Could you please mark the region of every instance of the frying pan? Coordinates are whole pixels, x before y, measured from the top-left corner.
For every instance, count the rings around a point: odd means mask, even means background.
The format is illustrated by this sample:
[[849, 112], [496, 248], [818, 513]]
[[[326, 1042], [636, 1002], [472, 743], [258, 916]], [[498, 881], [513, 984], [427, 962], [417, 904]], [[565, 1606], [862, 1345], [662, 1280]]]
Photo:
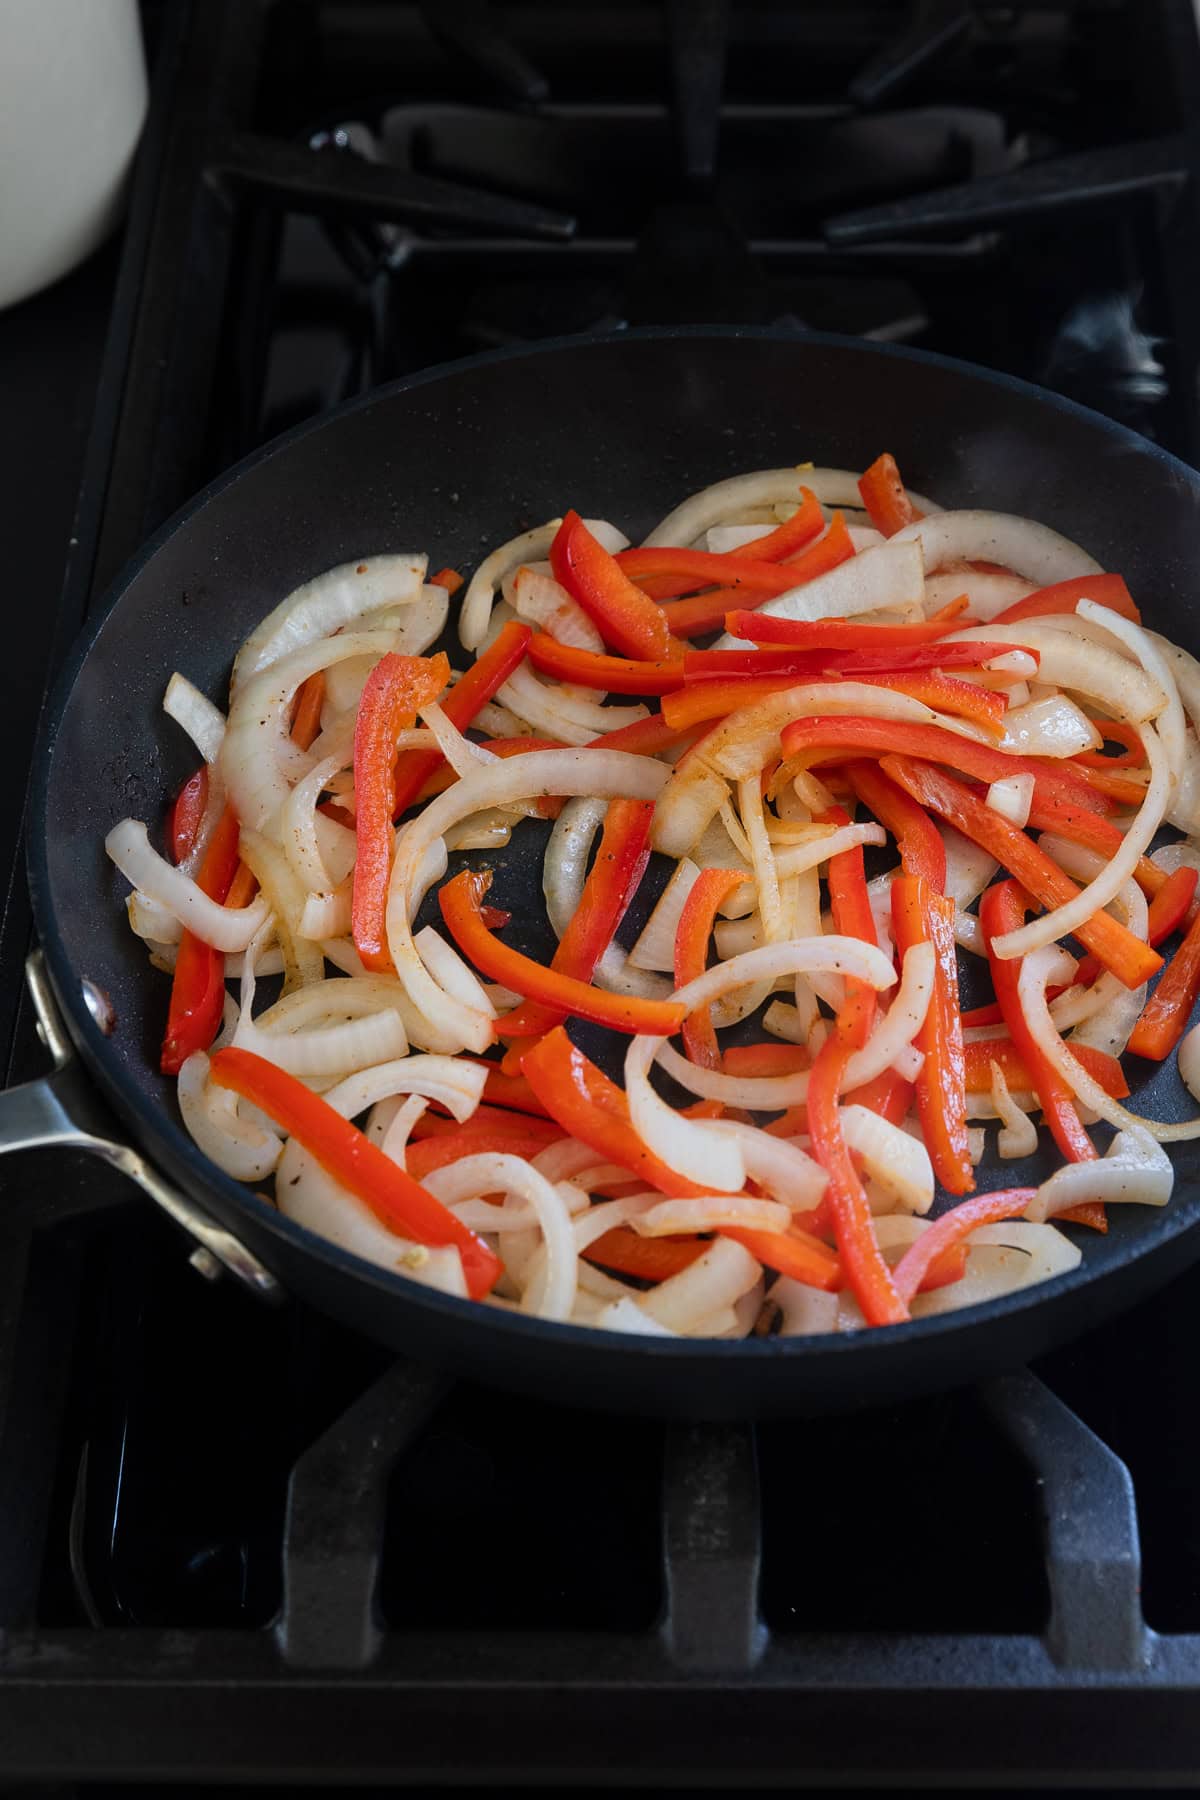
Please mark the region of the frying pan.
[[[812, 459], [858, 469], [889, 447], [912, 483], [949, 507], [984, 506], [1043, 519], [1125, 574], [1151, 620], [1188, 648], [1200, 649], [1191, 585], [1200, 543], [1200, 477], [1134, 433], [1028, 385], [935, 357], [846, 339], [707, 328], [573, 339], [471, 359], [385, 387], [273, 443], [214, 484], [168, 524], [124, 573], [73, 654], [47, 709], [36, 754], [29, 818], [29, 876], [44, 962], [33, 966], [40, 1011], [60, 1068], [52, 1078], [0, 1096], [3, 1147], [73, 1142], [116, 1161], [201, 1240], [202, 1252], [266, 1294], [284, 1288], [401, 1350], [484, 1380], [575, 1404], [662, 1414], [746, 1417], [840, 1409], [961, 1382], [1028, 1360], [1149, 1292], [1200, 1254], [1198, 1151], [1178, 1146], [1176, 1194], [1168, 1208], [1115, 1207], [1108, 1237], [1087, 1234], [1081, 1267], [1050, 1282], [965, 1312], [848, 1336], [720, 1342], [621, 1337], [535, 1321], [445, 1297], [361, 1262], [295, 1225], [207, 1162], [179, 1124], [171, 1085], [156, 1073], [167, 987], [126, 927], [123, 884], [102, 853], [103, 833], [122, 815], [160, 820], [165, 797], [189, 770], [188, 748], [159, 708], [167, 677], [178, 667], [213, 695], [224, 695], [232, 653], [254, 623], [295, 586], [332, 565], [385, 550], [428, 549], [437, 562], [470, 569], [487, 549], [569, 506], [619, 522], [635, 539], [686, 494], [734, 472]], [[527, 949], [537, 939], [541, 845], [515, 842], [497, 873], [496, 902], [516, 910]], [[1131, 1076], [1137, 1108], [1174, 1119], [1192, 1111], [1171, 1063]], [[1038, 1177], [1044, 1167], [984, 1162], [981, 1188]]]

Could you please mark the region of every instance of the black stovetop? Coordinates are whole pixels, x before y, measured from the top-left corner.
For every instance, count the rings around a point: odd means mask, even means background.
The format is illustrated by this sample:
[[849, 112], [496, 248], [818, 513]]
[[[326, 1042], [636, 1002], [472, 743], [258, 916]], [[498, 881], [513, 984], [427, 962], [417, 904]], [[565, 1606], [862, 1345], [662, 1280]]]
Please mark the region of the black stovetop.
[[[441, 1382], [297, 1305], [267, 1313], [226, 1283], [201, 1281], [177, 1232], [95, 1167], [58, 1155], [9, 1161], [0, 1173], [0, 1780], [105, 1778], [795, 1784], [1200, 1779], [1200, 1482], [1191, 1375], [1200, 1364], [1200, 1278], [1192, 1276], [1028, 1374], [873, 1414], [747, 1429], [604, 1419]], [[732, 321], [839, 330], [930, 347], [1047, 382], [1200, 461], [1196, 106], [1200, 103], [1200, 36], [1189, 0], [1084, 0], [1055, 4], [521, 3], [337, 4], [174, 0], [145, 9], [156, 72], [152, 111], [122, 252], [77, 517], [68, 533], [64, 489], [91, 391], [97, 318], [113, 287], [113, 252], [0, 324], [14, 434], [58, 479], [14, 478], [44, 509], [19, 547], [29, 615], [4, 728], [9, 767], [28, 761], [37, 696], [87, 610], [139, 542], [208, 478], [277, 431], [381, 380], [499, 344], [646, 322]], [[18, 872], [0, 929], [0, 1024], [12, 1080], [41, 1067], [19, 978], [31, 926]], [[10, 782], [0, 841], [14, 864], [18, 824]], [[68, 566], [62, 594], [45, 577], [50, 552]], [[46, 430], [46, 392], [61, 397], [62, 429]]]

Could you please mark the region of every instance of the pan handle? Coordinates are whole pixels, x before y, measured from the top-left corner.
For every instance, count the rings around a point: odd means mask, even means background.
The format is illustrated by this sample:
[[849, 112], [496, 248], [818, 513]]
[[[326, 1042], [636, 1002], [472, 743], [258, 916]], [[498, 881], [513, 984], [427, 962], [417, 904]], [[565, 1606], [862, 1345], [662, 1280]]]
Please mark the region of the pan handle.
[[46, 1076], [0, 1092], [0, 1153], [44, 1147], [75, 1148], [96, 1156], [129, 1178], [196, 1241], [191, 1261], [203, 1274], [214, 1278], [223, 1268], [258, 1298], [278, 1303], [284, 1292], [275, 1277], [246, 1246], [158, 1173], [137, 1150], [112, 1135], [116, 1125], [80, 1065], [60, 1017], [40, 950], [26, 960], [26, 978], [37, 1015], [39, 1034], [54, 1060], [54, 1071]]

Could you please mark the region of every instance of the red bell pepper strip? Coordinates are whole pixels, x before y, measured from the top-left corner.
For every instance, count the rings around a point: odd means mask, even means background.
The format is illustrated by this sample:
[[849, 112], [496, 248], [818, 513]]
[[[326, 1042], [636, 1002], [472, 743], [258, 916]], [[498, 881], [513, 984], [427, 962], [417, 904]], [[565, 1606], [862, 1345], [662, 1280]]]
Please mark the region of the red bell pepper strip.
[[1120, 743], [1123, 747], [1118, 755], [1110, 755], [1100, 751], [1079, 751], [1071, 760], [1081, 765], [1103, 771], [1145, 766], [1146, 759], [1143, 741], [1136, 727], [1122, 721], [1103, 719], [1092, 719], [1093, 723], [1106, 742]]
[[620, 749], [632, 754], [653, 755], [678, 743], [689, 735], [691, 727], [672, 728], [661, 715], [653, 715], [589, 740], [587, 747]]
[[821, 648], [803, 649], [784, 646], [761, 649], [686, 650], [683, 670], [688, 680], [789, 674], [795, 681], [832, 673], [845, 680], [864, 675], [881, 675], [931, 669], [980, 666], [991, 659], [1021, 647], [1002, 642], [966, 641], [922, 642], [837, 651]]
[[720, 1234], [742, 1245], [765, 1266], [803, 1284], [828, 1292], [838, 1291], [844, 1283], [841, 1261], [836, 1253], [819, 1239], [795, 1228], [780, 1232], [751, 1228], [726, 1226], [720, 1228]]
[[498, 1108], [505, 1108], [545, 1119], [550, 1118], [545, 1108], [523, 1075], [510, 1075], [501, 1070], [500, 1064], [485, 1058], [461, 1053], [465, 1059], [479, 1064], [488, 1070], [482, 1099]]
[[[224, 956], [185, 928], [181, 936], [173, 974], [166, 1029], [160, 1056], [160, 1068], [164, 1074], [177, 1074], [188, 1057], [197, 1050], [208, 1050], [219, 1028], [225, 1000]], [[238, 847], [240, 830], [236, 812], [227, 805], [213, 832], [196, 875], [197, 885], [211, 898], [225, 904], [239, 868]]]
[[[1009, 1089], [1021, 1092], [1032, 1091], [1040, 1097], [1041, 1089], [1035, 1075], [1036, 1058], [1028, 1059], [1025, 1049], [1011, 1036], [975, 1039], [964, 1044], [966, 1092], [977, 1094], [990, 1092], [992, 1082], [990, 1064], [999, 1064]], [[1118, 1059], [1101, 1050], [1082, 1044], [1071, 1044], [1072, 1053], [1109, 1095], [1115, 1098], [1126, 1098], [1130, 1092]], [[1071, 1155], [1062, 1145], [1065, 1155]]]
[[[449, 691], [441, 703], [443, 712], [460, 731], [465, 731], [481, 708], [490, 701], [524, 659], [532, 633], [528, 624], [514, 620], [504, 626], [491, 646]], [[427, 778], [444, 763], [440, 751], [407, 751], [397, 759], [394, 778], [395, 794], [393, 817], [397, 819], [415, 801]]]
[[657, 1283], [683, 1271], [710, 1247], [710, 1240], [695, 1236], [643, 1238], [630, 1225], [617, 1225], [606, 1232], [582, 1252], [586, 1260], [614, 1272]]
[[[568, 922], [549, 965], [550, 972], [589, 984], [596, 966], [609, 947], [642, 878], [650, 857], [649, 834], [654, 812], [654, 803], [616, 798], [609, 803], [595, 859], [585, 881], [576, 910]], [[503, 1019], [501, 1026], [505, 1038], [536, 1037], [564, 1021], [568, 1009], [527, 1000]]]
[[902, 788], [881, 772], [877, 763], [863, 760], [844, 765], [846, 773], [857, 797], [896, 840], [905, 875], [922, 878], [935, 893], [945, 889], [947, 867], [945, 847], [941, 833], [927, 812]]
[[1161, 976], [1130, 1036], [1127, 1047], [1132, 1053], [1156, 1061], [1163, 1061], [1176, 1046], [1187, 1027], [1192, 1009], [1200, 992], [1200, 912], [1196, 913], [1182, 941]]
[[900, 1124], [907, 1115], [913, 1100], [914, 1084], [889, 1068], [869, 1082], [844, 1094], [843, 1105], [855, 1104], [862, 1105], [893, 1124]]
[[1079, 776], [1093, 792], [1115, 802], [1121, 806], [1139, 806], [1145, 796], [1145, 784], [1134, 781], [1119, 773], [1110, 773], [1081, 764], [1078, 768]]
[[848, 715], [804, 717], [786, 726], [781, 734], [781, 750], [786, 758], [820, 748], [832, 751], [843, 749], [855, 755], [892, 753], [947, 765], [987, 783], [1015, 774], [1030, 773], [1035, 779], [1034, 802], [1061, 803], [1086, 808], [1091, 795], [1077, 784], [1077, 776], [1045, 765], [1035, 759], [1009, 754], [939, 726]]
[[181, 787], [171, 807], [168, 830], [173, 859], [176, 864], [182, 863], [192, 850], [207, 805], [209, 786], [208, 764], [202, 764]]
[[[732, 891], [744, 882], [744, 872], [710, 867], [702, 871], [690, 890], [681, 912], [676, 933], [674, 953], [675, 986], [682, 987], [700, 976], [706, 968], [709, 942], [719, 907]], [[682, 1029], [685, 1052], [693, 1063], [706, 1068], [719, 1068], [721, 1059], [709, 1005], [704, 1005], [686, 1016]]]
[[[745, 598], [745, 589], [731, 586], [723, 586], [686, 599], [664, 602], [661, 608], [673, 634], [686, 638], [720, 628], [729, 609], [741, 604]], [[834, 568], [854, 555], [854, 547], [842, 512], [835, 512], [827, 533], [786, 564], [792, 571], [793, 585], [801, 586]]]
[[532, 1141], [536, 1139], [540, 1149], [564, 1136], [561, 1127], [543, 1114], [517, 1113], [485, 1102], [480, 1104], [464, 1123], [444, 1112], [438, 1102], [438, 1111], [428, 1110], [412, 1125], [409, 1136], [412, 1143], [435, 1137], [466, 1137], [483, 1133], [520, 1135]]
[[783, 1042], [772, 1042], [728, 1047], [722, 1056], [721, 1067], [726, 1074], [743, 1078], [761, 1078], [800, 1072], [810, 1067], [812, 1058], [807, 1046]]
[[524, 1130], [515, 1125], [511, 1128], [481, 1126], [475, 1130], [464, 1129], [446, 1134], [435, 1133], [410, 1144], [406, 1150], [405, 1167], [415, 1181], [422, 1181], [431, 1173], [469, 1156], [486, 1153], [509, 1154], [530, 1160], [548, 1147], [548, 1143], [561, 1140], [562, 1132], [549, 1139], [543, 1134]]
[[1163, 885], [1150, 902], [1148, 910], [1148, 942], [1156, 948], [1182, 926], [1192, 906], [1200, 876], [1200, 871], [1183, 865], [1169, 874]]
[[969, 1154], [966, 1106], [965, 1059], [959, 1003], [953, 900], [928, 888], [920, 879], [901, 875], [892, 884], [893, 931], [899, 954], [924, 941], [933, 942], [936, 959], [934, 989], [927, 1014], [914, 1042], [925, 1058], [915, 1084], [918, 1110], [924, 1138], [936, 1176], [951, 1193], [959, 1194], [971, 1191], [974, 1180]]
[[393, 838], [392, 821], [395, 808], [394, 777], [397, 735], [414, 723], [418, 709], [439, 695], [449, 679], [449, 663], [444, 653], [428, 659], [390, 653], [382, 658], [368, 676], [358, 707], [354, 743], [356, 857], [353, 874], [352, 928], [355, 947], [366, 968], [383, 972], [393, 967], [386, 943], [385, 914]]
[[1003, 737], [1008, 700], [1004, 692], [991, 690], [973, 680], [974, 671], [968, 671], [966, 680], [930, 670], [886, 675], [856, 675], [854, 679], [907, 695], [940, 712], [968, 719], [996, 738]]
[[298, 1079], [253, 1052], [230, 1047], [216, 1053], [210, 1066], [214, 1084], [234, 1090], [260, 1108], [307, 1150], [332, 1178], [358, 1196], [390, 1231], [428, 1246], [454, 1246], [459, 1250], [468, 1293], [477, 1300], [489, 1293], [504, 1267], [486, 1243], [460, 1223], [453, 1214], [357, 1129]]
[[876, 459], [858, 480], [858, 489], [873, 526], [888, 537], [925, 515], [914, 507], [904, 487], [896, 462], [890, 453], [885, 452]]
[[309, 748], [319, 733], [322, 709], [324, 704], [326, 685], [325, 671], [319, 670], [305, 680], [298, 689], [290, 733], [292, 740], [305, 750]]
[[[862, 847], [856, 846], [830, 857], [827, 869], [827, 885], [834, 928], [837, 933], [877, 946], [878, 939], [866, 881]], [[876, 993], [869, 983], [847, 976], [842, 1012], [857, 1042], [866, 1042], [876, 1015]], [[816, 815], [817, 822], [843, 826], [850, 824], [849, 814], [840, 806]]]
[[464, 578], [462, 574], [450, 567], [445, 567], [427, 578], [428, 584], [442, 586], [451, 597], [464, 585]]
[[[936, 812], [995, 857], [1044, 907], [1055, 908], [1074, 898], [1081, 890], [1025, 833], [998, 814], [961, 783], [933, 765], [905, 757], [888, 756], [881, 767], [921, 803]], [[1073, 933], [1129, 988], [1136, 988], [1162, 967], [1163, 959], [1104, 910], [1098, 911]]]
[[482, 905], [492, 879], [491, 872], [463, 871], [439, 889], [438, 897], [444, 920], [460, 949], [483, 974], [531, 1000], [541, 1001], [563, 1014], [591, 1020], [629, 1034], [672, 1035], [681, 1028], [686, 1009], [675, 1003], [609, 993], [541, 964], [494, 937], [481, 918]]
[[747, 554], [760, 562], [781, 562], [794, 557], [820, 533], [824, 524], [824, 516], [819, 502], [811, 489], [801, 484], [799, 489], [800, 503], [792, 517], [761, 538], [754, 540], [741, 551], [729, 553], [736, 555]]
[[1100, 574], [1069, 579], [1040, 589], [1013, 603], [994, 616], [994, 623], [1006, 623], [1055, 614], [1074, 613], [1080, 600], [1089, 599], [1114, 611], [1135, 623], [1140, 623], [1141, 615], [1122, 577], [1114, 574]]
[[829, 1213], [843, 1270], [869, 1325], [899, 1323], [908, 1317], [908, 1308], [896, 1290], [890, 1271], [876, 1241], [866, 1196], [846, 1146], [839, 1117], [838, 1092], [844, 1068], [855, 1048], [858, 1029], [854, 1017], [840, 1015], [836, 1026], [818, 1052], [810, 1076], [807, 1107], [812, 1153], [830, 1177], [824, 1203]]
[[630, 548], [617, 553], [615, 560], [625, 576], [635, 582], [652, 581], [656, 598], [669, 599], [711, 584], [730, 585], [767, 596], [788, 591], [796, 585], [791, 565], [755, 560], [751, 545], [738, 552], [716, 553], [669, 546]]
[[529, 658], [536, 668], [569, 683], [626, 694], [653, 695], [666, 693], [684, 685], [684, 673], [681, 661], [649, 662], [602, 654], [562, 644], [547, 634], [535, 633], [529, 644]]
[[703, 721], [721, 718], [771, 695], [797, 685], [795, 679], [787, 674], [757, 678], [744, 677], [729, 679], [697, 680], [674, 692], [664, 695], [661, 702], [661, 714], [669, 727], [681, 733], [688, 728]]
[[906, 1251], [894, 1271], [895, 1286], [905, 1302], [911, 1300], [920, 1288], [927, 1271], [936, 1258], [980, 1226], [1021, 1217], [1037, 1191], [1034, 1187], [982, 1194], [965, 1201], [940, 1216]]
[[[1124, 842], [1123, 835], [1111, 821], [1067, 798], [1057, 797], [1035, 789], [1028, 820], [1029, 827], [1041, 831], [1048, 831], [1077, 843], [1111, 860]], [[1144, 856], [1139, 858], [1135, 873], [1136, 880], [1148, 897], [1154, 898], [1166, 885], [1166, 874]]]
[[761, 646], [785, 645], [799, 650], [840, 651], [884, 648], [934, 642], [952, 629], [962, 628], [961, 616], [970, 603], [966, 593], [952, 600], [926, 621], [894, 624], [861, 624], [856, 619], [837, 618], [812, 621], [796, 620], [767, 613], [740, 609], [727, 612], [724, 627], [733, 635]]
[[616, 1163], [670, 1196], [699, 1197], [707, 1191], [678, 1175], [652, 1153], [631, 1125], [626, 1095], [574, 1045], [561, 1025], [548, 1033], [523, 1055], [522, 1072], [549, 1113], [568, 1133], [596, 1150], [600, 1161]]
[[575, 511], [567, 512], [550, 547], [550, 560], [555, 577], [588, 614], [610, 648], [624, 656], [651, 661], [667, 661], [680, 652], [661, 609], [643, 593], [592, 534]]

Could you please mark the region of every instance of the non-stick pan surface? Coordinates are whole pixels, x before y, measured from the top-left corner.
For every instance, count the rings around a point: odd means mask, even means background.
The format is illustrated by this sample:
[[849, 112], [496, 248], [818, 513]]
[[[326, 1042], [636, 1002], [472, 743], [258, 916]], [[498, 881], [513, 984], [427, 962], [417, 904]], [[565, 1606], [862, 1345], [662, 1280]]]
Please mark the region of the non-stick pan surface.
[[[723, 1416], [830, 1410], [965, 1380], [1027, 1359], [1141, 1296], [1200, 1253], [1197, 1151], [1178, 1147], [1176, 1193], [1168, 1209], [1115, 1208], [1108, 1237], [1085, 1234], [1083, 1265], [1071, 1275], [975, 1310], [853, 1336], [729, 1343], [628, 1338], [552, 1326], [448, 1299], [359, 1262], [299, 1228], [209, 1164], [180, 1127], [171, 1086], [156, 1073], [166, 988], [125, 925], [124, 885], [102, 853], [104, 831], [125, 814], [155, 822], [190, 761], [180, 733], [161, 713], [161, 694], [174, 668], [223, 698], [232, 653], [254, 623], [294, 586], [334, 564], [388, 550], [428, 550], [435, 563], [470, 569], [487, 549], [568, 507], [616, 521], [635, 539], [686, 494], [732, 473], [807, 460], [856, 468], [891, 448], [911, 483], [949, 507], [983, 506], [1041, 518], [1126, 575], [1149, 620], [1195, 652], [1200, 644], [1192, 591], [1200, 542], [1200, 477], [1138, 436], [1030, 386], [939, 359], [847, 340], [706, 329], [571, 340], [473, 359], [387, 387], [271, 445], [215, 484], [170, 523], [124, 575], [66, 671], [46, 716], [32, 790], [30, 872], [38, 926], [71, 1032], [103, 1089], [142, 1148], [267, 1262], [289, 1289], [396, 1347], [507, 1386], [616, 1409]], [[525, 916], [534, 935], [541, 845], [503, 859], [495, 899]], [[1173, 1118], [1192, 1110], [1171, 1065], [1132, 1076], [1137, 1106]], [[84, 976], [111, 995], [120, 1024], [109, 1040], [98, 1032], [80, 997]], [[1025, 1165], [982, 1166], [980, 1187], [1011, 1185], [1030, 1173]]]

